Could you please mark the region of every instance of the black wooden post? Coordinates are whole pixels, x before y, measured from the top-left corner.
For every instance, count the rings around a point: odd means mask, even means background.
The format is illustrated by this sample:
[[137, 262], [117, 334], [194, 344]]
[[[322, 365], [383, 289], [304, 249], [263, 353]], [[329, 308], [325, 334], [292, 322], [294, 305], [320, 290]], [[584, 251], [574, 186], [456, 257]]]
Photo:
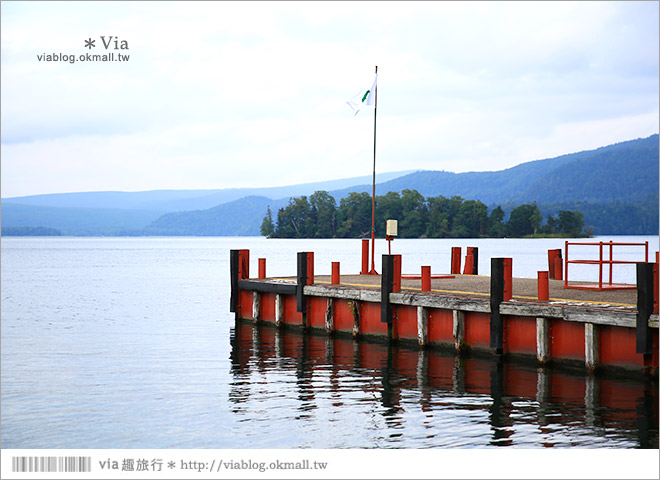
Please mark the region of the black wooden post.
[[381, 322], [391, 324], [392, 322], [392, 308], [389, 296], [393, 291], [394, 275], [394, 255], [382, 255], [382, 266], [381, 289]]
[[472, 251], [471, 252], [473, 256], [473, 269], [472, 274], [474, 275], [478, 275], [478, 247], [470, 247], [467, 249]]
[[503, 324], [502, 317], [499, 310], [504, 297], [504, 258], [491, 258], [491, 270], [490, 303], [491, 312], [490, 317], [490, 347], [494, 349], [496, 354], [503, 354]]
[[297, 285], [296, 289], [297, 305], [297, 311], [303, 314], [302, 324], [304, 329], [306, 327], [307, 315], [307, 302], [304, 293], [304, 288], [307, 284], [307, 252], [297, 252]]
[[653, 263], [639, 263], [636, 265], [637, 281], [637, 304], [636, 331], [636, 353], [641, 354], [649, 354], [653, 353], [652, 331], [649, 327], [648, 322], [649, 318], [653, 311], [654, 301], [654, 289], [658, 286], [654, 286]]
[[231, 286], [230, 307], [230, 312], [238, 312], [238, 299], [239, 295], [238, 288], [238, 280], [239, 250], [230, 250], [230, 282]]
[[506, 425], [506, 420], [507, 411], [504, 400], [504, 373], [502, 361], [498, 361], [491, 366], [490, 375], [490, 386], [491, 390], [492, 404], [489, 409], [490, 417], [490, 423], [493, 428], [493, 439], [491, 443], [499, 441], [505, 441], [506, 439], [502, 437], [500, 428]]

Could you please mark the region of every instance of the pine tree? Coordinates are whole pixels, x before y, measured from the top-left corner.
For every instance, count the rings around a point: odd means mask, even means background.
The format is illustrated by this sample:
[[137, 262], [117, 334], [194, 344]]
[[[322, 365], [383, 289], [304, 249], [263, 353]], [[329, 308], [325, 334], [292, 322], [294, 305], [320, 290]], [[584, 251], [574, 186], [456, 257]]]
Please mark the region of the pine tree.
[[274, 234], [275, 228], [272, 219], [272, 213], [269, 205], [268, 206], [266, 215], [263, 220], [260, 229], [261, 235], [270, 238]]

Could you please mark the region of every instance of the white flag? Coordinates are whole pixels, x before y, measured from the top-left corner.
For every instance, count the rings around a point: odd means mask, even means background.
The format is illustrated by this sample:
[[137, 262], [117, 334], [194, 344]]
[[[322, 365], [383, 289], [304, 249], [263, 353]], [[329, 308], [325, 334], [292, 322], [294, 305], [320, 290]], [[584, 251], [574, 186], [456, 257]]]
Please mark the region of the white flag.
[[355, 112], [354, 116], [359, 112], [363, 105], [367, 105], [371, 106], [375, 104], [375, 96], [377, 81], [377, 75], [375, 75], [371, 88], [360, 92], [346, 102], [351, 109]]

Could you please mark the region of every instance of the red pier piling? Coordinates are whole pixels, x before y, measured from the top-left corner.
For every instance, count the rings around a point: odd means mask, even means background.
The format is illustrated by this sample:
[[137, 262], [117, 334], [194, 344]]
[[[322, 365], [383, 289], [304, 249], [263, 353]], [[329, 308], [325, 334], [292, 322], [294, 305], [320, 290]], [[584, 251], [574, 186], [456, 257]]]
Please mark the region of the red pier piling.
[[461, 265], [461, 247], [452, 247], [451, 252], [451, 274], [459, 274], [461, 273], [460, 269]]
[[332, 262], [331, 284], [337, 285], [340, 284], [340, 262]]
[[543, 301], [549, 301], [549, 272], [545, 271], [540, 271], [536, 274], [538, 275], [537, 279], [538, 285], [538, 300]]
[[422, 266], [421, 269], [421, 290], [424, 291], [430, 291], [431, 289], [431, 267], [429, 266]]
[[361, 270], [360, 274], [365, 275], [369, 273], [369, 239], [362, 239], [362, 245], [361, 266]]
[[471, 254], [467, 254], [465, 258], [465, 264], [463, 274], [466, 275], [471, 275], [473, 274], [474, 264], [474, 258]]
[[[549, 279], [561, 279], [562, 274], [561, 269], [557, 273], [556, 266], [556, 259], [561, 259], [562, 252], [561, 249], [548, 249], [548, 273]], [[556, 276], [559, 275], [559, 278]]]
[[503, 301], [509, 301], [512, 297], [512, 258], [503, 258], [504, 278], [504, 292]]

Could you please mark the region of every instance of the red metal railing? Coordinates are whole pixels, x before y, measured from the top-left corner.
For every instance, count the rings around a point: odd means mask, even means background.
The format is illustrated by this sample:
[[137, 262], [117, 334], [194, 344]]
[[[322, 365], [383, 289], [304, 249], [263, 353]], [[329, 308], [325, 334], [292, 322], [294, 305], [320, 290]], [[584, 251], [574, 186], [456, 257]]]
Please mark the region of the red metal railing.
[[[648, 242], [641, 243], [609, 242], [595, 242], [589, 243], [571, 242], [565, 241], [565, 265], [564, 288], [576, 289], [595, 290], [635, 289], [637, 285], [623, 284], [617, 284], [613, 283], [613, 265], [634, 264], [644, 262], [648, 262]], [[569, 264], [582, 264], [597, 265], [599, 270], [598, 284], [569, 285]], [[598, 246], [598, 259], [584, 260], [570, 260], [569, 255], [569, 245], [578, 246]], [[633, 247], [644, 247], [644, 258], [637, 261], [627, 260], [614, 260], [614, 247], [622, 247], [620, 246]], [[604, 282], [604, 267], [607, 268], [608, 277], [607, 282]]]

